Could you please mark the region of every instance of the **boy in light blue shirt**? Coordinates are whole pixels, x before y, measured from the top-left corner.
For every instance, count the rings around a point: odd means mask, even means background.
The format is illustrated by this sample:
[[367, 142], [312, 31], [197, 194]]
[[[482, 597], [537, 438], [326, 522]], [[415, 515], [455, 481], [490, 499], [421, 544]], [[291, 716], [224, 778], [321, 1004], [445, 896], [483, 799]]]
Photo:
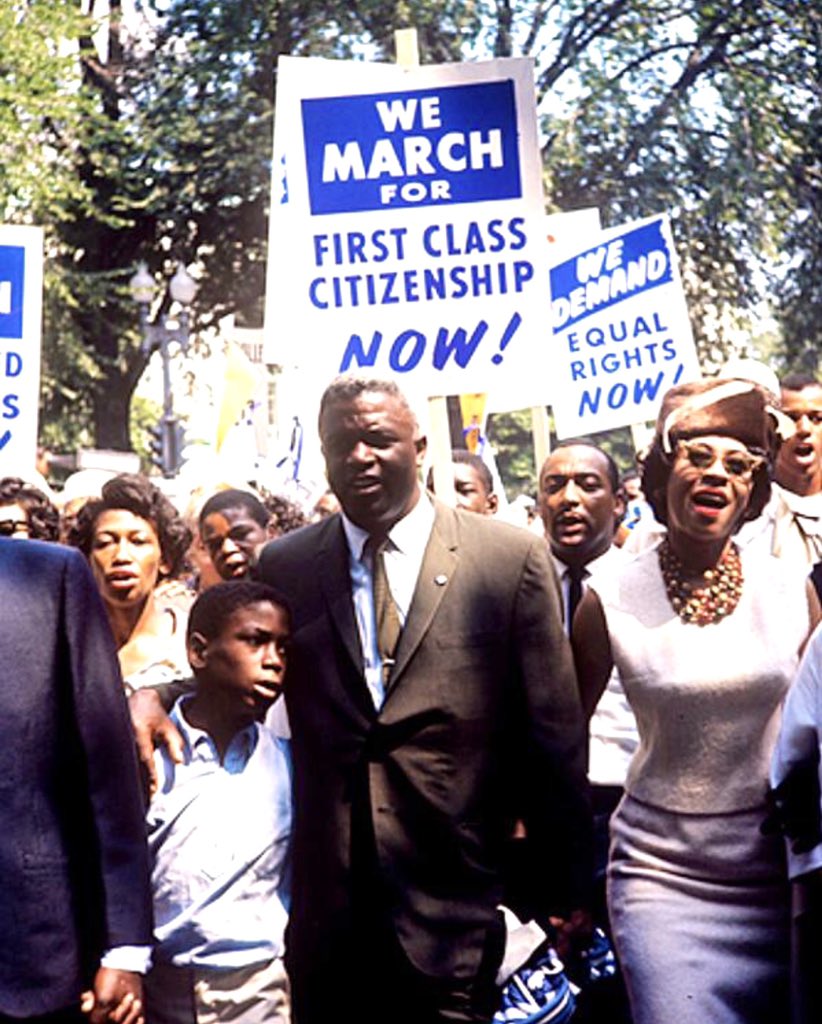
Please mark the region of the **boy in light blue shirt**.
[[179, 699], [170, 714], [184, 741], [183, 763], [174, 763], [163, 749], [155, 753], [159, 785], [147, 812], [155, 917], [154, 966], [145, 981], [146, 1024], [197, 1024], [202, 1021], [242, 1020], [246, 1024], [273, 1021], [286, 1024], [291, 1020], [288, 982], [282, 962], [284, 930], [288, 911], [289, 852], [292, 811], [292, 777], [288, 742], [260, 723], [281, 692], [286, 666], [291, 614], [284, 600], [268, 585], [245, 581], [220, 583], [201, 594], [191, 608], [187, 632], [188, 654], [196, 685], [194, 692]]

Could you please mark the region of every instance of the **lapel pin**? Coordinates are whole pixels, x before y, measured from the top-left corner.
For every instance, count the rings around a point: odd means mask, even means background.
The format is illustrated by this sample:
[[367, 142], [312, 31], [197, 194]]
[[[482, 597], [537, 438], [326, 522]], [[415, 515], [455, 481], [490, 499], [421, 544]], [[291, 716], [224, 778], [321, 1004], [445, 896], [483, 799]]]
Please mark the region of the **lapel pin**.
[[434, 579], [434, 583], [438, 586], [443, 586], [447, 583], [448, 579], [447, 575], [443, 574], [438, 574]]

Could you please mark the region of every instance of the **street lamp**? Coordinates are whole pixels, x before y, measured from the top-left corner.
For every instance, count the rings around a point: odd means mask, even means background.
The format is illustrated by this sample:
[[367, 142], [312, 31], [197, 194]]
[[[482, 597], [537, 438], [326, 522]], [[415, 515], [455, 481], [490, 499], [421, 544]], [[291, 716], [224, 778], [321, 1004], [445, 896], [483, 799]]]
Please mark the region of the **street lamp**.
[[174, 414], [170, 367], [170, 344], [178, 342], [183, 353], [187, 352], [189, 343], [189, 307], [195, 298], [197, 285], [187, 272], [183, 264], [179, 263], [176, 271], [169, 283], [169, 292], [172, 300], [179, 304], [180, 310], [176, 326], [171, 327], [166, 319], [156, 324], [149, 322], [149, 309], [156, 290], [155, 281], [144, 262], [139, 262], [137, 271], [130, 280], [129, 285], [132, 297], [139, 307], [140, 323], [142, 335], [142, 350], [147, 356], [159, 348], [163, 369], [163, 415], [159, 426], [160, 432], [161, 467], [164, 476], [170, 478], [174, 476], [179, 466], [182, 446], [182, 432], [180, 422]]

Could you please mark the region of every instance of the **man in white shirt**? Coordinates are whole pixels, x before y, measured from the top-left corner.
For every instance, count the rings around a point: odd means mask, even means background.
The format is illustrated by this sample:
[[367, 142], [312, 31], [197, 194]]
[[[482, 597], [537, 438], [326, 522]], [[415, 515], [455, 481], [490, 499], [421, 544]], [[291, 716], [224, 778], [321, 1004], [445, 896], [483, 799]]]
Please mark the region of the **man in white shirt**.
[[776, 459], [771, 499], [759, 518], [743, 525], [736, 540], [741, 546], [756, 545], [774, 556], [790, 561], [806, 572], [822, 558], [822, 385], [813, 376], [796, 374], [785, 377], [781, 383], [781, 412], [794, 423], [795, 433], [782, 442]]
[[[539, 499], [545, 534], [562, 587], [566, 632], [570, 633], [573, 613], [589, 578], [616, 574], [626, 556], [614, 543], [614, 537], [626, 505], [616, 465], [606, 452], [586, 440], [573, 440], [560, 443], [548, 457], [542, 467], [539, 480]], [[597, 804], [603, 804], [601, 814], [610, 813], [621, 792], [628, 764], [637, 744], [635, 720], [618, 679], [614, 674], [590, 722], [589, 779], [594, 787], [610, 792], [592, 792], [596, 814]]]
[[[562, 588], [566, 632], [570, 633], [573, 614], [589, 579], [615, 575], [628, 556], [613, 542], [626, 506], [617, 466], [609, 454], [586, 440], [568, 440], [557, 445], [542, 466], [539, 479], [539, 502], [546, 538]], [[638, 744], [636, 722], [616, 671], [613, 672], [589, 723], [588, 774], [594, 818], [595, 861], [595, 910], [600, 924], [606, 924], [605, 881], [609, 842], [609, 819], [621, 797], [628, 765]], [[610, 989], [599, 1011], [615, 1024], [629, 1020], [627, 1003], [621, 983]]]

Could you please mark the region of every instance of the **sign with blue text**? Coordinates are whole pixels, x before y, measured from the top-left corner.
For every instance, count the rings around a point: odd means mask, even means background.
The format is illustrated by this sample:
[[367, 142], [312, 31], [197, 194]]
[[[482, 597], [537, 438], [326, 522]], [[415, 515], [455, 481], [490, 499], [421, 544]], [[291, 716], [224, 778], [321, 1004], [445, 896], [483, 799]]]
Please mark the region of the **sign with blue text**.
[[413, 68], [300, 58], [280, 58], [278, 76], [266, 310], [266, 355], [270, 361], [298, 367], [324, 381], [346, 371], [394, 377], [415, 394], [437, 395], [484, 391], [504, 380], [539, 381], [548, 317], [548, 258], [531, 61], [518, 59]]
[[39, 227], [0, 226], [0, 475], [19, 474], [34, 466], [36, 453], [40, 368], [43, 258], [43, 232]]
[[551, 269], [551, 299], [553, 338], [551, 345], [551, 402], [558, 436], [563, 439], [655, 419], [663, 394], [673, 385], [701, 377], [668, 217], [662, 215], [604, 232], [597, 241]]

